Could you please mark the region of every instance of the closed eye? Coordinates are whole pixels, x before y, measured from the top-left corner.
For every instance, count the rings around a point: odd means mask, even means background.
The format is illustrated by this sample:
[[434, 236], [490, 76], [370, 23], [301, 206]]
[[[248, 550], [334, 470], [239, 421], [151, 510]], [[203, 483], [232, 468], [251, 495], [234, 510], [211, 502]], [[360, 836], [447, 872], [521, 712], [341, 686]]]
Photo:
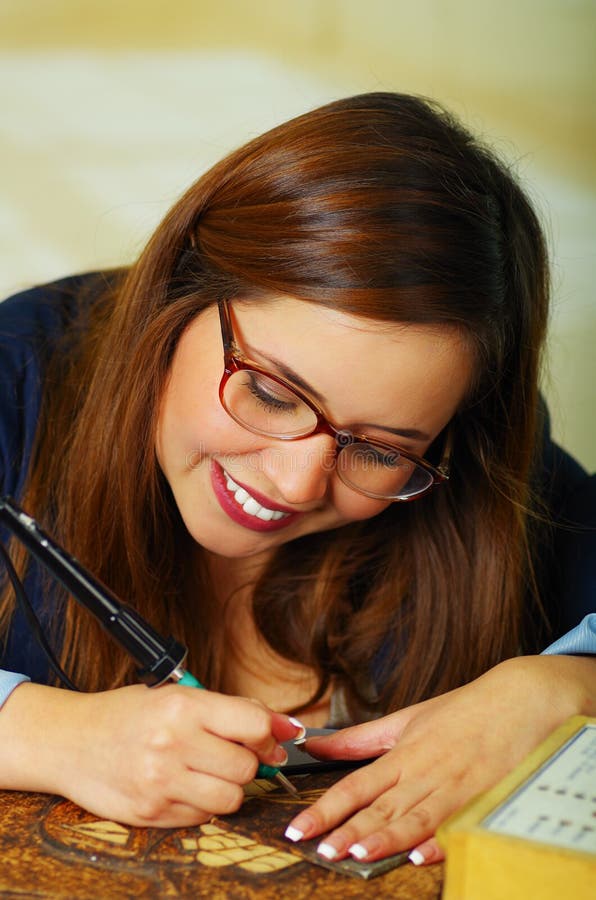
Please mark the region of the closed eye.
[[[264, 408], [268, 411], [287, 412], [293, 412], [297, 406], [297, 399], [291, 393], [285, 393], [286, 399], [284, 399], [283, 393], [283, 389], [271, 380], [255, 372], [249, 371], [248, 376], [247, 387], [260, 406]], [[271, 393], [273, 389], [278, 393]]]
[[360, 458], [361, 463], [368, 465], [383, 466], [389, 468], [400, 468], [412, 465], [410, 461], [397, 450], [386, 450], [369, 443], [356, 443], [351, 447], [352, 456]]

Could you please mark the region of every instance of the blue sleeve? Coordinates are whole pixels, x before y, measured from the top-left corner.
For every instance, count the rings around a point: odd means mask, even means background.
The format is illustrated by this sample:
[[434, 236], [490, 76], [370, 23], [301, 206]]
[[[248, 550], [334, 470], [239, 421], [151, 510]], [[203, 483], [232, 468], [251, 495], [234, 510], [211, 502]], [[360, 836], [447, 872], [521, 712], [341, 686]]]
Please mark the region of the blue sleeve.
[[30, 680], [27, 676], [3, 670], [0, 670], [0, 706], [1, 708], [14, 689], [22, 683]]
[[542, 652], [546, 655], [592, 655], [596, 654], [596, 612], [589, 614], [574, 628], [566, 634], [561, 637]]

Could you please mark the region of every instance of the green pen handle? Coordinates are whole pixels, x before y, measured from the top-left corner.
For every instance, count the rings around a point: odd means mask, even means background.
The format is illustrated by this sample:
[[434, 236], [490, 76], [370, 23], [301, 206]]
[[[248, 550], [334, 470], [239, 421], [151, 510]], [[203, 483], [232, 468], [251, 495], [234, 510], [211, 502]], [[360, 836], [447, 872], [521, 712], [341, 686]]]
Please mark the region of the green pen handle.
[[[193, 687], [201, 689], [205, 689], [205, 686], [198, 681], [190, 672], [184, 671], [181, 678], [176, 681], [180, 685]], [[263, 764], [259, 764], [257, 776], [261, 778], [272, 779], [276, 777], [280, 773], [280, 769]]]

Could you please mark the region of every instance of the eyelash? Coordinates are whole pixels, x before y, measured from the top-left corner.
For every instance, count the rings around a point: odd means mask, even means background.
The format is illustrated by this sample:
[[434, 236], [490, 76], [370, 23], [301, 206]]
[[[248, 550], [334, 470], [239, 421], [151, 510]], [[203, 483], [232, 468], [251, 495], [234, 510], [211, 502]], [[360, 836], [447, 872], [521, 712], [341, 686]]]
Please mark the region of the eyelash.
[[[259, 386], [255, 373], [246, 373], [249, 375], [247, 386], [252, 395], [263, 408], [270, 412], [292, 412], [295, 407], [295, 404], [282, 400], [271, 395], [262, 390]], [[409, 462], [408, 458], [403, 456], [403, 452], [397, 449], [391, 452], [378, 450], [370, 445], [375, 454], [375, 460], [386, 465], [388, 456], [392, 456], [396, 461], [401, 459], [403, 463]]]
[[248, 386], [251, 393], [260, 404], [266, 409], [272, 411], [292, 411], [294, 404], [283, 401], [270, 395], [260, 390], [257, 382], [254, 376], [250, 376]]
[[378, 449], [373, 445], [369, 445], [368, 453], [372, 456], [374, 456], [374, 461], [388, 466], [392, 461], [396, 463], [401, 460], [407, 463], [407, 459], [400, 451], [385, 451]]

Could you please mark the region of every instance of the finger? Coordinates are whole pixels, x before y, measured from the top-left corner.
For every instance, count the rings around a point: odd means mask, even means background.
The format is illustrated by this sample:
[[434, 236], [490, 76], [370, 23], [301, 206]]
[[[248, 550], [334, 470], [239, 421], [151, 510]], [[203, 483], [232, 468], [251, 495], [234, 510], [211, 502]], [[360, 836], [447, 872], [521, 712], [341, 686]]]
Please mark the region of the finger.
[[172, 783], [165, 786], [159, 783], [146, 785], [142, 796], [137, 796], [132, 803], [132, 815], [127, 820], [143, 826], [173, 827], [183, 819], [188, 823], [206, 820], [213, 815], [226, 815], [238, 810], [244, 800], [244, 792], [241, 786], [207, 774], [188, 771], [178, 773]]
[[302, 722], [295, 717], [270, 710], [259, 698], [247, 698], [250, 702], [259, 706], [264, 709], [268, 710], [271, 715], [272, 732], [279, 741], [298, 740], [302, 740], [306, 733], [306, 729]]
[[448, 693], [411, 706], [375, 720], [340, 730], [332, 734], [308, 738], [303, 747], [312, 755], [321, 759], [365, 759], [379, 756], [396, 746], [406, 727], [419, 713], [422, 706], [427, 711], [444, 703]]
[[247, 698], [251, 703], [255, 704], [264, 709], [269, 711], [271, 718], [271, 732], [278, 742], [282, 742], [303, 740], [306, 734], [306, 729], [302, 722], [295, 717], [273, 711], [269, 709], [258, 698]]
[[[210, 691], [198, 691], [194, 688], [176, 687], [176, 691], [184, 691], [187, 699], [194, 704], [194, 719], [205, 729], [224, 738], [240, 743], [257, 743], [271, 737], [271, 724], [272, 714], [266, 707], [243, 698], [230, 696]], [[188, 716], [189, 710], [185, 708], [177, 711], [180, 715], [184, 712]]]
[[284, 766], [288, 759], [287, 750], [282, 746], [281, 742], [300, 739], [305, 735], [306, 729], [299, 720], [267, 710], [269, 729], [262, 740], [256, 741], [243, 740], [244, 745], [252, 750], [258, 757], [260, 761], [275, 766]]
[[[403, 843], [404, 838], [394, 826], [402, 820], [411, 811], [412, 807], [405, 808], [399, 799], [399, 787], [385, 792], [369, 806], [361, 810], [327, 835], [317, 849], [319, 853], [329, 859], [343, 858], [350, 854], [358, 859], [375, 859], [411, 848], [412, 843]], [[418, 836], [418, 840], [428, 836], [424, 833]], [[427, 798], [421, 797], [418, 806]]]
[[425, 865], [442, 861], [446, 858], [444, 851], [440, 846], [435, 838], [431, 838], [430, 840], [426, 841], [419, 845], [410, 852], [409, 857], [410, 861], [416, 866]]
[[280, 742], [302, 740], [306, 733], [306, 729], [300, 720], [294, 717], [272, 712], [271, 717], [272, 732], [276, 740]]
[[201, 735], [200, 744], [197, 742], [185, 752], [185, 763], [187, 768], [197, 773], [201, 772], [224, 780], [242, 785], [247, 784], [255, 778], [259, 761], [255, 753], [243, 745], [232, 742], [206, 732]]
[[356, 811], [369, 806], [378, 796], [388, 790], [399, 782], [401, 771], [395, 760], [388, 766], [382, 757], [381, 759], [346, 776], [326, 791], [324, 795], [306, 810], [301, 812], [291, 821], [286, 830], [286, 836], [295, 841], [305, 839], [310, 839], [330, 830]]
[[[140, 808], [129, 798], [112, 796], [108, 790], [103, 794], [98, 802], [86, 801], [85, 808], [100, 819], [112, 819], [131, 826], [169, 828], [194, 826], [206, 823], [213, 817], [213, 813], [201, 809], [183, 802], [171, 801], [156, 808], [153, 812], [147, 808]], [[73, 798], [76, 803], [76, 793]]]
[[[287, 759], [287, 754], [273, 735], [272, 731], [274, 714], [264, 706], [243, 698], [233, 697], [212, 692], [177, 686], [174, 690], [187, 693], [185, 701], [193, 700], [194, 715], [187, 726], [187, 735], [193, 719], [196, 726], [214, 735], [243, 745], [254, 752], [261, 761], [274, 766], [283, 764]], [[178, 709], [175, 716], [179, 722], [183, 713], [189, 714], [189, 710]], [[288, 725], [287, 730], [291, 736], [298, 731], [297, 727]], [[177, 703], [176, 696], [172, 702]]]
[[214, 815], [210, 812], [203, 811], [184, 803], [171, 803], [166, 811], [159, 817], [154, 820], [149, 820], [146, 818], [126, 820], [129, 824], [141, 827], [176, 828], [195, 827], [208, 822]]
[[401, 816], [387, 822], [381, 827], [374, 828], [374, 818], [359, 813], [347, 822], [339, 829], [326, 837], [323, 843], [332, 849], [323, 848], [323, 854], [330, 858], [331, 851], [337, 859], [348, 853], [359, 861], [374, 861], [417, 846], [431, 838], [439, 825], [454, 809], [453, 801], [446, 791], [442, 794], [438, 793], [431, 794]]
[[305, 749], [312, 755], [321, 759], [365, 759], [378, 756], [393, 748], [396, 744], [405, 726], [397, 716], [386, 716], [381, 719], [340, 730], [333, 734], [308, 738], [304, 745]]

